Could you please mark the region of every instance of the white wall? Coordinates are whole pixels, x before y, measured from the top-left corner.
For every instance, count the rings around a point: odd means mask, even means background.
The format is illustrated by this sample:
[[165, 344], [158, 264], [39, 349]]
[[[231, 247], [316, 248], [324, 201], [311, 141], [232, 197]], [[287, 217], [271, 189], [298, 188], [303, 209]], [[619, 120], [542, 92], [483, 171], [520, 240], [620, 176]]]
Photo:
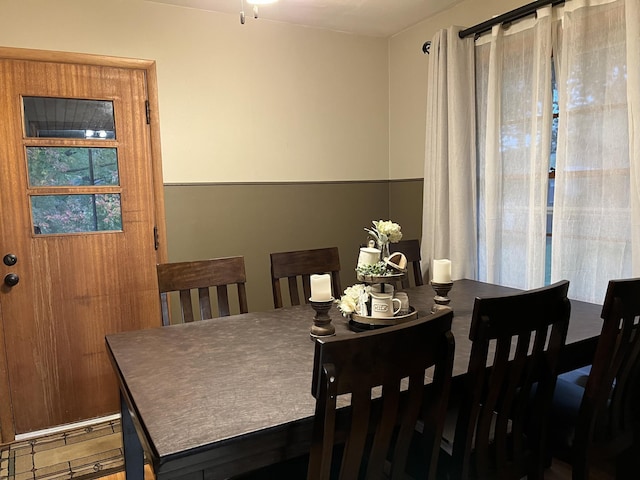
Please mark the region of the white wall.
[[155, 60], [157, 64], [164, 177], [165, 183], [342, 180], [388, 179], [388, 39], [352, 35], [250, 18], [241, 26], [238, 16], [172, 6], [139, 0], [0, 0], [0, 45], [4, 46], [98, 54]]

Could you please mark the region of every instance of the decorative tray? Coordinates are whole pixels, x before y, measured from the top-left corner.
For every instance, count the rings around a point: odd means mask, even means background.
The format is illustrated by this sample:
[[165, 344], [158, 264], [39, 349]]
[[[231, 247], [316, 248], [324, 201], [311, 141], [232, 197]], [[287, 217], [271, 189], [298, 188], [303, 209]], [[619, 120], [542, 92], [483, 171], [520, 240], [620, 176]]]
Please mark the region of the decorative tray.
[[373, 275], [368, 275], [357, 273], [357, 280], [361, 282], [370, 283], [384, 283], [396, 281], [404, 279], [405, 273], [390, 274], [381, 276]]
[[356, 314], [351, 314], [351, 320], [348, 322], [351, 328], [356, 331], [363, 331], [395, 325], [417, 318], [417, 312], [414, 307], [410, 306], [410, 310], [408, 314], [398, 315], [391, 317], [379, 317], [363, 316]]

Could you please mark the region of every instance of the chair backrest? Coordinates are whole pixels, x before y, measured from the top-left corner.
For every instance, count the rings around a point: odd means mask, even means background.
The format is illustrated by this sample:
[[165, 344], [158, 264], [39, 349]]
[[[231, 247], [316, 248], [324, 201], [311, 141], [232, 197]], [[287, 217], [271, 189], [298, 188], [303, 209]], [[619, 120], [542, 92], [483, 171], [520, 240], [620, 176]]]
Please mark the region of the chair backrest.
[[613, 280], [609, 282], [601, 315], [604, 321], [580, 407], [574, 443], [574, 478], [588, 478], [588, 459], [594, 455], [612, 458], [640, 441], [638, 402], [640, 401], [640, 278], [635, 279]]
[[[158, 283], [162, 313], [162, 322], [164, 326], [170, 324], [169, 292], [179, 292], [180, 304], [183, 322], [190, 322], [196, 320], [195, 311], [200, 310], [199, 319], [213, 319], [210, 288], [215, 288], [218, 308], [218, 316], [230, 316], [230, 308], [227, 286], [235, 284], [237, 288], [237, 293], [240, 313], [248, 313], [245, 284], [246, 280], [244, 257], [238, 256], [194, 261], [157, 264]], [[198, 306], [194, 308], [192, 300], [192, 290], [198, 290]]]
[[[274, 253], [271, 253], [271, 274], [274, 308], [284, 307], [280, 279], [287, 279], [291, 305], [298, 305], [308, 303], [311, 295], [310, 282], [310, 275], [327, 273], [331, 274], [333, 296], [337, 298], [342, 292], [339, 273], [340, 269], [339, 251], [337, 247]], [[300, 298], [298, 279], [301, 279], [303, 291]]]
[[570, 303], [567, 297], [569, 282], [565, 280], [546, 287], [509, 296], [475, 299], [469, 336], [472, 346], [465, 388], [458, 415], [453, 446], [453, 467], [456, 471], [453, 478], [495, 478], [497, 470], [500, 479], [542, 479], [545, 462], [546, 419], [553, 399], [553, 392], [557, 378], [557, 363], [566, 339], [570, 313]]
[[413, 278], [415, 286], [423, 285], [424, 283], [421, 267], [421, 258], [420, 243], [418, 239], [410, 239], [406, 240], [401, 240], [395, 244], [391, 244], [391, 252], [400, 252], [404, 254], [407, 260], [407, 267], [408, 269], [406, 277], [402, 281], [403, 288], [408, 288], [411, 286], [410, 277]]
[[[397, 478], [405, 470], [410, 442], [418, 419], [424, 419], [423, 460], [428, 464], [429, 478], [434, 480], [452, 373], [454, 342], [451, 332], [452, 311], [448, 310], [419, 320], [360, 334], [316, 340], [312, 389], [312, 393], [316, 399], [316, 406], [307, 480], [329, 479], [334, 452], [341, 460], [339, 478], [345, 480], [364, 478], [358, 474], [366, 472], [366, 478], [381, 478], [390, 460], [391, 478]], [[339, 395], [351, 394], [351, 408], [337, 410]], [[435, 365], [430, 389], [424, 387], [426, 370]], [[333, 450], [335, 445], [345, 445], [342, 449]], [[408, 385], [401, 380], [408, 378]]]

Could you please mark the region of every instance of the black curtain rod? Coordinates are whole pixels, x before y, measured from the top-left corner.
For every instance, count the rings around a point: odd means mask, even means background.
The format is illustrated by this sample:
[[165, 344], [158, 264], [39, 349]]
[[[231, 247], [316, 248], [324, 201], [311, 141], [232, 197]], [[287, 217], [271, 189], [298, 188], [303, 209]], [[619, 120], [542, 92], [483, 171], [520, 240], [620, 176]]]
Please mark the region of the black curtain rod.
[[[553, 6], [565, 3], [565, 0], [538, 0], [488, 20], [469, 28], [459, 31], [459, 38], [465, 38], [472, 35], [477, 37], [481, 34], [491, 30], [494, 25], [509, 23], [535, 13], [537, 9], [550, 4]], [[423, 44], [422, 49], [423, 53], [428, 54], [430, 49], [431, 42], [428, 41]]]
[[565, 0], [538, 0], [486, 21], [472, 27], [459, 31], [459, 37], [464, 38], [481, 34], [491, 30], [493, 26], [514, 21], [535, 13], [537, 9], [550, 4], [554, 6], [565, 2]]

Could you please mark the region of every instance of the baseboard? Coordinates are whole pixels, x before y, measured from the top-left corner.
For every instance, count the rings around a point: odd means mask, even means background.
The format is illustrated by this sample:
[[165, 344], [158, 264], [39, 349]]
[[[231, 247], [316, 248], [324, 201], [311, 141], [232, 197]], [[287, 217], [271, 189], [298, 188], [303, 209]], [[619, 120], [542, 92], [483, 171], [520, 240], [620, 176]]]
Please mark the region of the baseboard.
[[37, 431], [24, 433], [25, 434], [19, 434], [15, 436], [15, 442], [23, 441], [35, 438], [54, 434], [68, 430], [71, 430], [113, 420], [120, 419], [120, 413], [111, 415], [69, 424], [61, 425]]

